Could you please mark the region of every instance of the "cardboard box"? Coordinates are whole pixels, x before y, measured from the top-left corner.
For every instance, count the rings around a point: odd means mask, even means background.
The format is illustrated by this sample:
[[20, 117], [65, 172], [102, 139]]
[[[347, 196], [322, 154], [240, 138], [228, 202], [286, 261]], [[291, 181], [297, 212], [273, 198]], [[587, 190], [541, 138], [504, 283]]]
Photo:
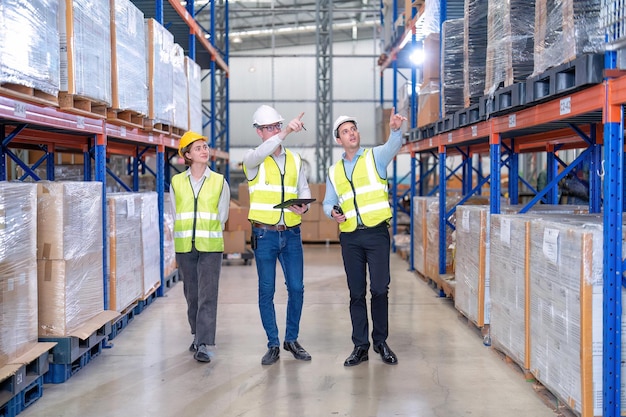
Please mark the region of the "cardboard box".
[[440, 37], [439, 33], [430, 33], [423, 41], [424, 56], [425, 58], [423, 65], [423, 77], [424, 83], [434, 81], [439, 82], [440, 76]]
[[104, 297], [103, 284], [102, 253], [92, 253], [90, 257], [84, 257], [79, 260], [38, 260], [37, 265], [39, 320], [39, 336], [66, 336], [89, 320], [103, 311], [103, 301]]
[[429, 92], [426, 90], [422, 90], [419, 95], [418, 100], [418, 121], [417, 126], [420, 127], [436, 122], [440, 117], [440, 95], [439, 91], [433, 91]]
[[242, 230], [238, 231], [223, 231], [224, 245], [224, 253], [230, 254], [235, 253], [242, 253], [246, 252], [246, 239], [245, 232]]

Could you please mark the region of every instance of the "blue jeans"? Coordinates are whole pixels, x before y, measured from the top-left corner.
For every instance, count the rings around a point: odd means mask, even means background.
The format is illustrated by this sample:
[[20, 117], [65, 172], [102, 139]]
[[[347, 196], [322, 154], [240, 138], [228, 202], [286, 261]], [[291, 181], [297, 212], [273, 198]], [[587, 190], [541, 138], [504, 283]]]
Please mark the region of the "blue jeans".
[[267, 347], [280, 346], [274, 303], [276, 277], [277, 259], [280, 263], [285, 277], [288, 296], [286, 322], [285, 341], [290, 342], [298, 340], [299, 326], [303, 304], [304, 285], [303, 280], [303, 250], [300, 227], [296, 227], [283, 231], [275, 231], [253, 227], [252, 232], [257, 240], [257, 246], [254, 252], [258, 275], [258, 286], [259, 308], [262, 323], [268, 338]]

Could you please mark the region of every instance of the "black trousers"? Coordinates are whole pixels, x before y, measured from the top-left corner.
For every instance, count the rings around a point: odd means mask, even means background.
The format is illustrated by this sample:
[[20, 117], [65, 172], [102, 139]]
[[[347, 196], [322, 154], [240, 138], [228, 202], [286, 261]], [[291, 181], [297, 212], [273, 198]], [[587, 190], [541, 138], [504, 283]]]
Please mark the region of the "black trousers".
[[367, 287], [367, 275], [365, 271], [369, 271], [371, 300], [372, 334], [372, 340], [375, 345], [385, 342], [388, 336], [388, 295], [390, 280], [390, 236], [386, 224], [377, 227], [358, 230], [352, 232], [340, 234], [340, 242], [350, 296], [350, 312], [352, 324], [352, 340], [355, 346], [366, 348], [370, 346], [368, 335], [369, 328], [366, 295]]

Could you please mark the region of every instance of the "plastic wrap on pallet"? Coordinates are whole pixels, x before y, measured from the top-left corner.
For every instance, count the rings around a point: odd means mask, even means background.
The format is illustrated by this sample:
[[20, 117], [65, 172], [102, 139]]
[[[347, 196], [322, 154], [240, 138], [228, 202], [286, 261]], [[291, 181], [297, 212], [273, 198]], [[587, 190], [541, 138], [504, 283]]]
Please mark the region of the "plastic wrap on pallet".
[[603, 53], [605, 48], [604, 31], [602, 27], [600, 15], [601, 0], [537, 0], [535, 8], [534, 55], [534, 70], [532, 75], [538, 75], [550, 68], [568, 62], [581, 55], [593, 53]]
[[2, 310], [0, 317], [0, 368], [20, 356], [38, 342], [37, 318], [37, 265], [36, 261], [37, 245], [37, 187], [33, 184], [5, 182], [0, 182], [0, 303]]
[[533, 35], [535, 20], [535, 2], [524, 0], [488, 0], [488, 23], [486, 62], [485, 95], [492, 95], [501, 86], [507, 87], [517, 82], [523, 81], [533, 72], [534, 58], [534, 39]]
[[39, 336], [66, 336], [96, 315], [103, 311], [103, 275], [102, 202], [102, 182], [61, 182], [39, 181], [37, 185], [38, 198], [37, 233]]
[[201, 67], [189, 57], [185, 57], [185, 64], [188, 86], [188, 96], [189, 122], [188, 120], [189, 130], [202, 134], [203, 133], [202, 92], [202, 80]]
[[458, 19], [446, 20], [443, 24], [442, 29], [443, 33], [441, 38], [442, 42], [441, 88], [442, 112], [443, 117], [451, 115], [464, 108], [463, 89], [463, 56], [464, 34], [464, 19]]
[[173, 238], [174, 222], [174, 216], [171, 209], [170, 194], [168, 193], [164, 193], [164, 223], [163, 227], [164, 233], [163, 242], [164, 276], [170, 276], [177, 268]]
[[432, 33], [440, 33], [440, 2], [436, 1], [426, 1], [424, 5], [424, 10], [419, 20], [416, 25], [416, 33], [421, 34], [425, 37]]
[[602, 415], [602, 359], [603, 275], [602, 270], [603, 248], [602, 216], [563, 216], [559, 221], [539, 220], [530, 221], [530, 280], [530, 360], [531, 370], [537, 379], [553, 393], [582, 415], [594, 416]]
[[60, 77], [59, 62], [60, 58], [59, 43], [59, 33], [57, 23], [57, 16], [59, 8], [59, 0], [10, 0], [3, 2], [0, 12], [0, 19], [2, 23], [0, 27], [0, 83], [8, 83], [21, 85], [39, 90], [57, 97], [60, 86]]
[[142, 231], [141, 218], [141, 195], [137, 193], [113, 193], [107, 194], [109, 262], [109, 309], [122, 312], [143, 295], [143, 284], [142, 247], [138, 231]]
[[161, 272], [160, 265], [161, 261], [159, 219], [158, 206], [158, 196], [156, 192], [146, 192], [140, 194], [141, 202], [141, 239], [143, 275], [143, 283], [142, 295], [145, 296], [160, 285], [160, 276]]
[[[414, 236], [419, 236], [415, 239], [414, 252], [415, 266], [418, 272], [427, 277], [434, 278], [439, 277], [439, 197], [413, 197], [414, 211]], [[452, 273], [454, 265], [454, 238], [450, 228], [446, 226], [446, 273]], [[448, 197], [446, 203], [448, 210], [454, 206], [459, 200], [457, 197]], [[449, 221], [454, 225], [454, 214]]]
[[621, 48], [618, 50], [622, 51], [626, 40], [626, 15], [625, 11], [626, 5], [622, 0], [601, 0], [601, 19], [603, 32], [607, 34], [607, 43], [613, 48]]
[[438, 79], [434, 81], [430, 81], [423, 84], [420, 89], [418, 97], [418, 115], [417, 126], [420, 127], [436, 122], [440, 117], [440, 83]]
[[489, 206], [459, 205], [456, 211], [456, 250], [454, 256], [456, 285], [455, 290], [455, 307], [460, 311], [471, 321], [479, 327], [489, 324], [491, 304], [489, 297], [489, 248], [490, 244], [489, 233]]
[[172, 34], [154, 19], [145, 19], [146, 49], [148, 56], [148, 66], [147, 70], [148, 88], [148, 117], [156, 123], [172, 124], [173, 120], [174, 101], [173, 80], [172, 50], [174, 46], [174, 38]]
[[479, 100], [484, 94], [486, 52], [487, 44], [487, 6], [488, 0], [465, 0], [464, 5], [465, 14], [464, 41], [464, 107], [468, 107], [479, 102]]
[[111, 105], [111, 60], [110, 5], [108, 1], [88, 0], [60, 0], [59, 15], [59, 26], [61, 50], [61, 83], [60, 90], [78, 96]]
[[146, 57], [146, 50], [144, 26], [144, 13], [129, 0], [111, 0], [112, 13], [111, 25], [112, 45], [112, 108], [118, 110], [130, 110], [146, 116], [148, 112], [148, 99]]
[[173, 117], [173, 126], [186, 131], [189, 127], [189, 107], [188, 88], [184, 50], [179, 44], [174, 44], [172, 50], [173, 85], [173, 96], [174, 100]]

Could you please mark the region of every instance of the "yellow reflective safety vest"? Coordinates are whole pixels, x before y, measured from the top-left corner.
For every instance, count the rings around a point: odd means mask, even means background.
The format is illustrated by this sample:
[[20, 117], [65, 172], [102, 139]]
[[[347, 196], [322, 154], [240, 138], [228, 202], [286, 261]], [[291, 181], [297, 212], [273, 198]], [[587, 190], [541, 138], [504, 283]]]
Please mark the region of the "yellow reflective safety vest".
[[366, 149], [355, 164], [351, 182], [347, 177], [343, 160], [338, 162], [329, 168], [329, 178], [338, 196], [340, 206], [346, 217], [346, 221], [339, 224], [340, 232], [351, 232], [357, 229], [357, 217], [359, 215], [364, 226], [371, 227], [378, 225], [392, 217], [389, 201], [387, 180], [380, 177], [376, 168], [372, 149]]
[[301, 165], [302, 164], [300, 155], [285, 149], [285, 161], [284, 174], [282, 174], [275, 160], [270, 156], [266, 157], [262, 164], [260, 164], [257, 175], [248, 182], [250, 197], [250, 208], [248, 216], [249, 220], [271, 225], [278, 224], [283, 213], [285, 225], [289, 227], [298, 226], [301, 222], [301, 216], [287, 209], [273, 209], [274, 206], [289, 199], [298, 198], [298, 192], [297, 188]]
[[199, 252], [224, 252], [224, 245], [222, 227], [218, 211], [218, 206], [224, 183], [224, 176], [213, 171], [209, 177], [205, 178], [197, 197], [195, 197], [190, 177], [185, 172], [175, 175], [172, 179], [172, 186], [174, 190], [176, 202], [176, 210], [174, 226], [174, 239], [175, 253], [186, 253], [191, 252], [193, 244]]

